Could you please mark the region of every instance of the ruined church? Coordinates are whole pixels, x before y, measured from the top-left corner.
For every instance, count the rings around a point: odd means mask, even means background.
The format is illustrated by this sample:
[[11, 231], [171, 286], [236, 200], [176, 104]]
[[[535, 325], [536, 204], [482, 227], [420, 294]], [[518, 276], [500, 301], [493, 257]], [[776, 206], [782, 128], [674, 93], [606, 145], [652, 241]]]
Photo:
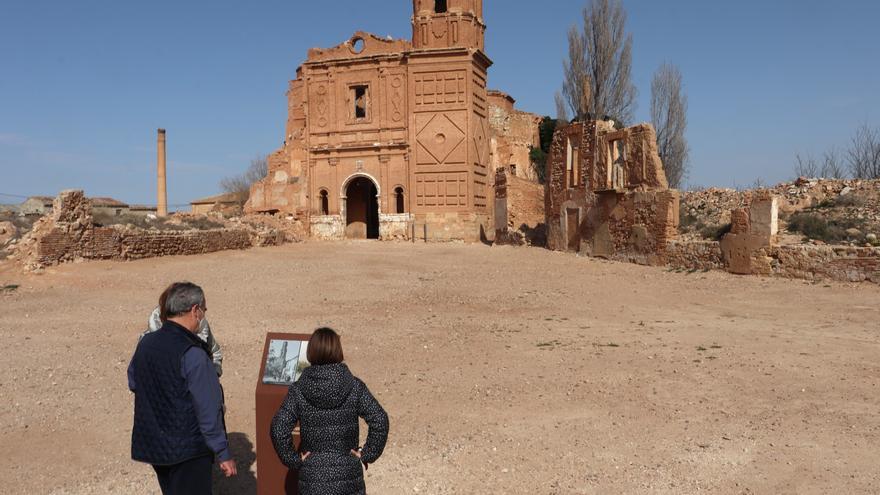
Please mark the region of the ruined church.
[[[524, 173], [529, 170], [528, 146], [538, 143], [537, 117], [513, 110], [513, 97], [487, 90], [487, 72], [492, 62], [484, 52], [483, 0], [413, 0], [412, 40], [396, 40], [359, 32], [335, 48], [309, 50], [307, 59], [298, 69], [288, 91], [288, 117], [283, 147], [269, 156], [267, 178], [253, 186], [246, 208], [248, 212], [292, 214], [306, 225], [312, 238], [326, 239], [359, 238], [387, 239], [416, 237], [431, 240], [479, 241], [491, 226], [492, 182], [495, 167], [502, 166]], [[499, 102], [493, 112], [491, 101]], [[507, 163], [516, 159], [527, 163]], [[503, 151], [504, 157], [492, 156]]]

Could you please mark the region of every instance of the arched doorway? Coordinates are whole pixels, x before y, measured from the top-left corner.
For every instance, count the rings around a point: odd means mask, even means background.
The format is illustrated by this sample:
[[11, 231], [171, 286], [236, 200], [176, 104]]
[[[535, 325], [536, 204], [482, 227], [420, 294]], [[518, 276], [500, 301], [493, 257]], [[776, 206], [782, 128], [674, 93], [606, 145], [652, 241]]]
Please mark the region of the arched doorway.
[[366, 177], [356, 177], [346, 186], [346, 226], [345, 233], [347, 238], [364, 239], [379, 239], [379, 222], [378, 193], [375, 183]]

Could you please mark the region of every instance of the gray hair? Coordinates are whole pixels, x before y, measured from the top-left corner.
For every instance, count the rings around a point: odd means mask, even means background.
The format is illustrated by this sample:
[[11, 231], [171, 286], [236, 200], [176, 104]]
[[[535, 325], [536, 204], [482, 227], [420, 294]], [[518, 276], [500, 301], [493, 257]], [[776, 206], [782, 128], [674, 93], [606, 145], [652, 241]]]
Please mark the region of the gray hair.
[[193, 306], [205, 307], [205, 296], [201, 287], [189, 282], [182, 282], [173, 285], [169, 290], [165, 303], [165, 312], [169, 318], [177, 317], [183, 315], [191, 310]]

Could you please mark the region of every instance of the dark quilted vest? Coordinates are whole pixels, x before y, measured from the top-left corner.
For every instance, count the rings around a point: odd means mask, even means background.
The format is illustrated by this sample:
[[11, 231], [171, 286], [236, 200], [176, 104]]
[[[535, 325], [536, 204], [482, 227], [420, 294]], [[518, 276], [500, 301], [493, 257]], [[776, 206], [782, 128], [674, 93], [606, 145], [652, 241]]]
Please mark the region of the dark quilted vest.
[[213, 454], [207, 445], [201, 432], [195, 411], [181, 371], [182, 356], [190, 347], [199, 347], [209, 353], [202, 341], [182, 327], [167, 321], [162, 328], [143, 337], [136, 349], [133, 359], [133, 368], [136, 388], [135, 397], [134, 423], [132, 433], [132, 456], [134, 460], [156, 465], [172, 465], [201, 456]]

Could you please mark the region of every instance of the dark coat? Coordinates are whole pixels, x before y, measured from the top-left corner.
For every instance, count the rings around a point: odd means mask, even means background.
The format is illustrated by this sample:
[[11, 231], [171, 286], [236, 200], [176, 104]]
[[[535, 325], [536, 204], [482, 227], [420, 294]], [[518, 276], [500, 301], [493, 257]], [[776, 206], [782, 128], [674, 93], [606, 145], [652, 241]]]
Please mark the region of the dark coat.
[[[368, 464], [376, 461], [384, 450], [389, 429], [389, 417], [362, 381], [353, 376], [344, 363], [309, 367], [303, 371], [301, 378], [290, 386], [287, 396], [272, 421], [271, 434], [274, 447], [281, 461], [290, 468], [299, 470], [299, 487], [301, 495], [357, 495], [366, 493], [361, 462]], [[359, 417], [363, 417], [368, 426], [368, 434], [360, 460], [349, 451], [358, 449], [359, 433]], [[297, 421], [301, 426], [301, 439], [300, 452], [312, 452], [305, 462], [294, 448], [291, 435]]]
[[137, 346], [131, 365], [136, 386], [133, 429], [132, 434], [132, 459], [156, 465], [172, 465], [201, 456], [213, 454], [200, 430], [198, 419], [190, 393], [181, 371], [181, 363], [184, 353], [192, 347], [199, 347], [208, 352], [205, 344], [192, 333], [172, 322], [167, 322], [160, 330], [144, 336]]

